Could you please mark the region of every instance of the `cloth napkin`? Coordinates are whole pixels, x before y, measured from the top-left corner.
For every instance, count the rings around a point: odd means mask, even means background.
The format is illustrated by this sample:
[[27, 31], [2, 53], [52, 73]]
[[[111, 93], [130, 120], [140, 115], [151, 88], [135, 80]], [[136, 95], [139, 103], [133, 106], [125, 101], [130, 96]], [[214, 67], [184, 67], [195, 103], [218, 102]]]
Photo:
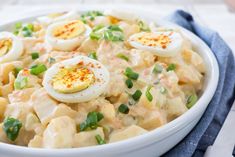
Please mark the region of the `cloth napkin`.
[[217, 60], [219, 65], [219, 69], [220, 73], [218, 86], [216, 91], [207, 109], [199, 122], [189, 134], [177, 145], [163, 156], [166, 157], [202, 157], [206, 150], [209, 145], [212, 145], [232, 105], [235, 99], [235, 60], [231, 50], [218, 33], [214, 31], [200, 25], [195, 22], [192, 16], [188, 13], [182, 10], [178, 10], [166, 18], [168, 20], [177, 24], [189, 30], [195, 34], [203, 40], [211, 49], [215, 56]]

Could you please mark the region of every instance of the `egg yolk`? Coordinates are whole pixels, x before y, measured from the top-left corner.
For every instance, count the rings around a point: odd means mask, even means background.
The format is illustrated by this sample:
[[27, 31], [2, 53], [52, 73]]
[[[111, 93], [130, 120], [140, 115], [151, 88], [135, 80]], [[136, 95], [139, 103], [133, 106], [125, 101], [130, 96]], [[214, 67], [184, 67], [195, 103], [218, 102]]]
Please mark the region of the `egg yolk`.
[[109, 19], [112, 24], [118, 24], [116, 23], [120, 22], [120, 20], [112, 16], [108, 16]]
[[64, 40], [68, 39], [72, 39], [77, 37], [82, 34], [85, 30], [85, 26], [84, 26], [83, 22], [82, 22], [78, 20], [74, 21], [72, 21], [60, 26], [56, 27], [53, 31], [53, 36], [59, 39], [64, 39]]
[[0, 57], [4, 55], [9, 52], [9, 51], [12, 47], [12, 39], [8, 38], [10, 39], [4, 39], [0, 40]]
[[60, 68], [57, 74], [53, 77], [52, 81], [52, 85], [54, 89], [58, 92], [63, 93], [73, 93], [81, 91], [87, 88], [95, 82], [95, 77], [92, 71], [86, 68], [82, 67], [83, 68], [76, 66], [72, 67], [64, 67]]
[[145, 33], [141, 36], [137, 37], [135, 40], [143, 45], [153, 47], [159, 46], [163, 48], [163, 49], [167, 48], [167, 47], [171, 42], [170, 36], [171, 36], [173, 32], [170, 32], [168, 35], [164, 34], [158, 34], [158, 35], [151, 33]]

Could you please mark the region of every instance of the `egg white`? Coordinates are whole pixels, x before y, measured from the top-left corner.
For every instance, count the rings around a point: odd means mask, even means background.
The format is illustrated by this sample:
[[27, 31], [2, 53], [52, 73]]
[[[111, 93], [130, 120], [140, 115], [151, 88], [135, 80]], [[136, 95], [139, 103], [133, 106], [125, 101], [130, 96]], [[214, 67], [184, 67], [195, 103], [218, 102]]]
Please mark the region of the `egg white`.
[[[48, 93], [50, 95], [57, 100], [62, 102], [71, 103], [87, 102], [88, 101], [96, 98], [100, 96], [105, 90], [109, 82], [110, 78], [109, 72], [104, 65], [103, 66], [100, 62], [85, 56], [77, 56], [77, 57], [60, 62], [55, 64], [47, 70], [44, 76], [43, 83], [42, 83], [44, 87]], [[92, 67], [92, 66], [85, 67], [87, 68], [93, 72], [96, 79], [94, 83], [87, 88], [81, 91], [74, 93], [68, 94], [60, 93], [53, 89], [51, 82], [51, 81], [55, 75], [56, 74], [57, 74], [61, 66], [68, 66], [75, 65], [83, 60], [84, 65], [86, 65], [90, 63], [96, 66]], [[101, 81], [97, 81], [98, 78]], [[98, 69], [97, 65], [98, 66], [100, 67]]]
[[[146, 51], [152, 52], [154, 54], [158, 56], [165, 57], [171, 57], [176, 55], [176, 54], [181, 52], [183, 43], [183, 39], [179, 32], [173, 32], [174, 33], [170, 36], [171, 42], [165, 49], [160, 46], [151, 46], [143, 45], [142, 43], [135, 41], [135, 39], [145, 34], [145, 32], [140, 32], [142, 33], [138, 33], [131, 36], [130, 37], [128, 40], [129, 44], [135, 48], [140, 49]], [[167, 35], [172, 32], [152, 32], [154, 34], [158, 35], [162, 34]]]
[[70, 39], [59, 39], [53, 36], [53, 31], [56, 27], [64, 25], [69, 22], [72, 22], [70, 21], [67, 21], [63, 22], [58, 22], [50, 25], [47, 30], [46, 32], [45, 39], [48, 44], [53, 48], [57, 50], [67, 51], [71, 51], [80, 46], [84, 39], [89, 36], [90, 32], [92, 31], [90, 27], [87, 25], [85, 25], [85, 32], [84, 32], [80, 35], [77, 37]]
[[12, 46], [10, 50], [4, 55], [0, 57], [0, 63], [4, 63], [5, 62], [17, 60], [22, 54], [23, 52], [23, 44], [21, 40], [16, 36], [13, 34], [9, 32], [0, 32], [0, 40], [8, 38], [12, 39]]
[[75, 20], [79, 18], [79, 13], [78, 15], [77, 11], [73, 10], [75, 11], [72, 11], [68, 12], [63, 15], [53, 18], [48, 16], [42, 16], [37, 18], [37, 19], [42, 25], [46, 26], [52, 23], [61, 21], [70, 20]]
[[125, 12], [112, 9], [108, 9], [110, 10], [105, 10], [104, 13], [104, 15], [115, 17], [115, 18], [128, 21], [132, 21], [133, 22], [137, 20], [139, 18], [134, 14], [133, 14], [130, 12]]

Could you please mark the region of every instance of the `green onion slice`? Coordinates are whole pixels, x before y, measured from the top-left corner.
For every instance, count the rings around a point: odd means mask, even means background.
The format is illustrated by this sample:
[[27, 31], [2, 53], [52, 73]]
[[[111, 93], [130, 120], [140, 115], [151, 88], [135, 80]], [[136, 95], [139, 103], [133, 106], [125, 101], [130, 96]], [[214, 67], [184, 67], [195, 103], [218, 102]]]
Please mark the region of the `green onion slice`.
[[15, 25], [15, 29], [21, 29], [22, 27], [22, 22], [17, 22]]
[[150, 32], [150, 28], [142, 21], [140, 21], [139, 20], [138, 25], [141, 31], [148, 32]]
[[136, 90], [134, 94], [133, 93], [132, 98], [136, 101], [138, 101], [140, 98], [142, 94], [143, 93], [139, 90]]
[[167, 68], [166, 70], [168, 71], [172, 71], [176, 69], [176, 65], [174, 64], [170, 64]]
[[189, 110], [196, 102], [197, 102], [198, 98], [196, 94], [194, 94], [190, 95], [187, 99], [187, 101], [186, 105]]
[[128, 88], [132, 88], [133, 87], [133, 83], [131, 79], [127, 79], [125, 82], [125, 83]]
[[81, 15], [82, 20], [86, 23], [86, 22], [85, 18], [88, 17], [92, 22], [95, 18], [95, 17], [99, 16], [103, 16], [103, 13], [99, 11], [89, 11]]
[[98, 25], [94, 27], [92, 31], [92, 32], [96, 32], [105, 27], [102, 25]]
[[36, 59], [39, 58], [39, 53], [38, 52], [34, 52], [30, 54], [32, 55], [31, 56], [34, 61]]
[[135, 72], [129, 67], [127, 67], [124, 73], [124, 75], [128, 77], [128, 78], [133, 80], [137, 80], [139, 76], [139, 74]]
[[112, 25], [107, 28], [112, 31], [116, 31], [123, 32], [123, 30], [117, 25]]
[[153, 69], [152, 72], [156, 74], [159, 73], [161, 73], [163, 71], [163, 67], [161, 65], [157, 64], [155, 64]]
[[28, 77], [20, 76], [21, 77], [17, 77], [14, 82], [14, 88], [18, 90], [20, 90], [26, 88], [28, 83]]
[[[90, 38], [93, 40], [97, 40], [104, 39], [108, 41], [116, 42], [120, 41], [124, 41], [124, 37], [122, 29], [117, 25], [113, 25], [103, 28], [105, 27], [101, 25], [97, 25], [99, 26], [96, 26], [90, 34]], [[103, 29], [102, 31], [98, 31], [101, 29]]]
[[17, 35], [18, 35], [20, 30], [22, 27], [22, 22], [17, 22], [15, 25], [14, 30], [14, 34]]
[[104, 117], [102, 113], [98, 112], [89, 112], [86, 119], [83, 123], [80, 124], [80, 131], [84, 131], [90, 128], [91, 129], [96, 129], [98, 126], [98, 122], [102, 120]]
[[92, 52], [87, 56], [90, 58], [97, 60], [97, 57], [96, 52]]
[[100, 135], [96, 135], [95, 137], [98, 144], [101, 145], [106, 144], [106, 141], [103, 139], [102, 138]]
[[94, 32], [91, 32], [90, 35], [90, 39], [95, 40], [100, 40], [102, 38], [102, 34]]
[[5, 119], [3, 123], [3, 129], [7, 136], [7, 138], [11, 140], [11, 141], [15, 141], [18, 136], [20, 130], [22, 126], [22, 124], [19, 120], [14, 118], [9, 117]]
[[43, 64], [37, 64], [39, 65], [35, 65], [31, 67], [30, 72], [30, 73], [34, 75], [38, 75], [42, 73], [47, 70], [47, 67]]
[[118, 107], [118, 111], [124, 114], [128, 114], [129, 112], [129, 107], [127, 105], [123, 104], [122, 104]]
[[153, 97], [151, 93], [150, 92], [150, 91], [152, 87], [153, 86], [148, 86], [145, 94], [149, 102], [151, 102], [153, 99]]
[[123, 53], [119, 53], [118, 52], [117, 57], [124, 60], [128, 62], [129, 60], [129, 58], [125, 55]]

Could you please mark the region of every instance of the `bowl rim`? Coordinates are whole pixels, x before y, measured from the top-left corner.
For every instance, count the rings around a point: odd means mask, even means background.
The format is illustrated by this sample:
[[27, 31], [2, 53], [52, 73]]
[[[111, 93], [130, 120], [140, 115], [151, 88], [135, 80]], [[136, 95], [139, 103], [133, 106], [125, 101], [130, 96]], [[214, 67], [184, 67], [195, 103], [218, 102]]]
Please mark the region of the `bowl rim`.
[[[157, 18], [154, 22], [157, 22], [158, 25], [175, 27], [180, 29], [184, 34], [191, 37], [200, 44], [197, 45], [204, 48], [203, 54], [206, 52], [207, 59], [207, 63], [213, 68], [209, 70], [211, 74], [210, 80], [208, 82], [207, 86], [201, 96], [197, 102], [192, 108], [182, 115], [170, 122], [160, 127], [146, 133], [129, 139], [103, 145], [75, 148], [50, 149], [46, 148], [32, 148], [21, 146], [4, 143], [0, 141], [0, 149], [9, 152], [16, 152], [16, 150], [18, 154], [25, 154], [32, 155], [36, 154], [49, 155], [54, 155], [58, 154], [63, 155], [67, 155], [76, 153], [77, 155], [90, 153], [105, 152], [105, 150], [109, 150], [113, 153], [119, 153], [121, 150], [116, 148], [124, 148], [122, 152], [127, 152], [136, 150], [156, 142], [160, 141], [185, 127], [190, 122], [197, 118], [200, 113], [203, 113], [213, 96], [216, 90], [218, 84], [219, 78], [219, 67], [216, 59], [213, 53], [204, 41], [188, 30], [176, 24], [167, 21], [161, 20]], [[0, 25], [0, 31], [2, 31], [1, 27], [2, 28], [6, 27], [15, 23], [19, 21], [27, 21], [33, 18], [47, 14], [56, 11], [61, 12], [61, 10], [52, 10], [46, 9], [38, 14], [28, 15], [23, 17], [8, 21]], [[78, 10], [80, 13], [86, 11], [91, 10], [88, 8]], [[105, 10], [101, 8], [96, 10]], [[66, 11], [66, 9], [62, 11]]]

